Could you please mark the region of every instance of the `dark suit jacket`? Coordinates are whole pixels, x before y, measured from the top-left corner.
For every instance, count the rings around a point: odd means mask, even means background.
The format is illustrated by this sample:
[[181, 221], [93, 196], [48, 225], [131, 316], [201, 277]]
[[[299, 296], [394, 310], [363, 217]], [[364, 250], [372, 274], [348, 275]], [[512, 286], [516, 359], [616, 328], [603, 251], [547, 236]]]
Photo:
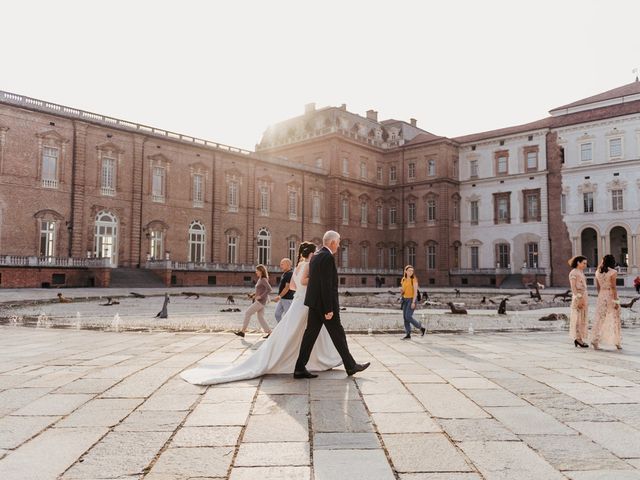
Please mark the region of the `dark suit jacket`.
[[315, 253], [311, 259], [309, 267], [309, 276], [305, 300], [305, 305], [313, 309], [320, 310], [323, 314], [339, 311], [338, 288], [338, 279], [337, 270], [334, 257], [330, 250], [324, 247]]

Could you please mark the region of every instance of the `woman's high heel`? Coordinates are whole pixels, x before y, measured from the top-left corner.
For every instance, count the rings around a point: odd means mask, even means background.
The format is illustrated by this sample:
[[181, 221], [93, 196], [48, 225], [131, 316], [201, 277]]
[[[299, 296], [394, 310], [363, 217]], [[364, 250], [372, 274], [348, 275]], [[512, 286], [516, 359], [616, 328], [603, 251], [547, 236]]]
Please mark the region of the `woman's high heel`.
[[577, 347], [588, 348], [588, 344], [585, 343], [577, 340], [576, 338], [574, 341], [574, 346]]
[[577, 348], [579, 345], [577, 338], [575, 341], [574, 339], [574, 346]]
[[622, 346], [619, 344], [617, 346], [616, 344], [616, 348], [619, 350], [622, 350]]

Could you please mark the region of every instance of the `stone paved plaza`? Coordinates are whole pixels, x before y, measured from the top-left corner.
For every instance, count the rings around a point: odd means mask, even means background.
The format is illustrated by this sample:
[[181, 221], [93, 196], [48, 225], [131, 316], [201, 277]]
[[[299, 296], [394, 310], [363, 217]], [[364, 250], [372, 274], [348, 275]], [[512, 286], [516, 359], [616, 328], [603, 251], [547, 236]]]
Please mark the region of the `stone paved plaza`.
[[349, 336], [351, 348], [357, 360], [373, 362], [367, 372], [348, 378], [342, 369], [322, 373], [316, 380], [295, 380], [286, 375], [206, 388], [184, 383], [177, 374], [197, 362], [228, 363], [247, 355], [263, 341], [255, 334], [242, 340], [231, 334], [129, 333], [0, 327], [0, 479], [138, 479], [160, 480], [198, 478], [263, 479], [401, 479], [405, 480], [546, 479], [640, 479], [640, 329], [624, 329], [624, 351], [575, 349], [564, 332], [459, 335], [437, 334], [402, 342], [398, 335]]

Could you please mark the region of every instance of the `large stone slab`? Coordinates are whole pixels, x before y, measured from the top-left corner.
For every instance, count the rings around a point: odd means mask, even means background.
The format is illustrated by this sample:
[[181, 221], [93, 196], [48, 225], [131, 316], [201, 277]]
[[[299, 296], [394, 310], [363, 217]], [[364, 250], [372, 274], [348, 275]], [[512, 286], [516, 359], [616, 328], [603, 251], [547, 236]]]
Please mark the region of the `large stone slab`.
[[29, 439], [60, 419], [60, 417], [42, 416], [6, 416], [0, 419], [0, 449], [14, 449]]
[[640, 458], [640, 431], [621, 422], [574, 422], [569, 425], [587, 436], [600, 445], [622, 458]]
[[202, 399], [202, 403], [216, 403], [239, 402], [252, 402], [255, 396], [257, 389], [256, 387], [234, 388], [222, 387], [221, 384], [208, 389]]
[[289, 395], [259, 394], [256, 399], [252, 413], [252, 415], [269, 415], [278, 414], [301, 415], [307, 415], [309, 412], [309, 396], [305, 395]]
[[206, 447], [233, 446], [237, 444], [242, 427], [236, 426], [215, 426], [213, 427], [183, 427], [178, 430], [172, 440], [171, 445], [174, 447]]
[[340, 401], [357, 400], [360, 398], [359, 393], [354, 382], [350, 377], [346, 379], [336, 380], [328, 380], [314, 379], [314, 381], [310, 382], [310, 399], [313, 400], [334, 399]]
[[184, 426], [205, 426], [228, 425], [245, 425], [248, 417], [251, 404], [247, 402], [233, 402], [224, 404], [208, 404], [200, 403], [189, 415]]
[[141, 410], [164, 411], [186, 411], [191, 409], [200, 396], [196, 394], [188, 395], [164, 395], [154, 394], [147, 399], [139, 408]]
[[310, 465], [310, 454], [308, 442], [290, 442], [282, 443], [275, 442], [271, 443], [242, 443], [235, 461], [234, 466], [306, 466]]
[[311, 476], [311, 468], [306, 466], [294, 467], [236, 467], [232, 469], [229, 480], [253, 480], [257, 479], [264, 480], [280, 480], [284, 479], [291, 480], [310, 480]]
[[387, 413], [400, 412], [423, 412], [424, 408], [411, 394], [404, 394], [388, 393], [386, 394], [374, 394], [364, 395], [364, 399], [368, 409], [371, 412], [383, 412]]
[[532, 406], [520, 406], [518, 407], [487, 407], [486, 410], [494, 416], [499, 421], [516, 434], [544, 434], [567, 435], [575, 435], [578, 433], [559, 422], [551, 416]]
[[482, 407], [507, 406], [523, 406], [528, 404], [519, 397], [508, 391], [503, 389], [462, 389], [461, 391], [473, 401]]
[[320, 400], [311, 402], [311, 409], [312, 427], [314, 432], [368, 432], [373, 430], [371, 419], [360, 401], [348, 401], [338, 402], [331, 400]]
[[74, 463], [78, 458], [105, 434], [109, 431], [105, 428], [88, 427], [90, 428], [59, 429], [51, 428], [0, 460], [0, 479], [25, 479], [34, 480], [55, 479]]
[[372, 449], [380, 449], [381, 446], [376, 433], [316, 433], [314, 437], [313, 445], [315, 450], [342, 450], [347, 449], [351, 450]]
[[481, 480], [481, 478], [478, 474], [474, 473], [407, 473], [399, 475], [400, 480]]
[[438, 418], [487, 418], [489, 415], [452, 386], [447, 384], [410, 384], [406, 386], [424, 406], [431, 415]]
[[291, 415], [283, 413], [268, 415], [250, 415], [248, 423], [243, 438], [243, 442], [253, 443], [260, 442], [283, 442], [287, 441], [300, 442], [304, 442], [309, 440], [308, 424], [308, 419], [307, 415]]
[[421, 413], [373, 413], [372, 416], [375, 423], [377, 431], [381, 433], [435, 433], [443, 431], [439, 425], [425, 412]]
[[459, 444], [460, 447], [486, 480], [561, 480], [565, 477], [522, 442], [503, 442], [481, 441], [479, 442], [463, 442]]
[[84, 457], [63, 475], [62, 479], [87, 480], [126, 478], [134, 478], [141, 475], [160, 451], [169, 438], [172, 432], [166, 431], [164, 432], [111, 432], [88, 452]]
[[136, 410], [129, 415], [126, 419], [115, 428], [115, 431], [124, 432], [136, 432], [169, 431], [174, 431], [177, 427], [184, 419], [188, 413], [184, 411], [146, 411]]
[[536, 451], [558, 470], [586, 470], [609, 469], [621, 470], [632, 469], [629, 465], [584, 436], [544, 435], [523, 435], [519, 437]]
[[394, 480], [395, 476], [387, 460], [383, 450], [378, 449], [374, 450], [314, 450], [314, 480], [334, 480], [338, 479], [361, 480]]
[[594, 471], [572, 471], [564, 472], [570, 480], [640, 480], [640, 471], [618, 470], [598, 470]]
[[233, 457], [234, 447], [193, 447], [191, 448], [169, 448], [162, 453], [153, 466], [150, 472], [150, 476], [173, 476], [178, 479], [204, 477], [218, 477], [225, 478]]
[[13, 415], [44, 416], [63, 416], [68, 414], [94, 397], [90, 394], [48, 394], [30, 403], [24, 407], [14, 412]]
[[57, 426], [62, 427], [101, 426], [111, 427], [117, 425], [122, 420], [133, 412], [138, 405], [142, 402], [142, 399], [102, 399], [98, 398], [88, 402], [62, 420]]
[[472, 470], [456, 447], [442, 433], [413, 433], [409, 434], [382, 434], [383, 441], [392, 461], [396, 471], [401, 472], [463, 472]]
[[7, 390], [0, 392], [0, 416], [12, 413], [42, 397], [51, 391], [51, 388], [17, 388], [13, 389]]
[[502, 441], [513, 440], [517, 441], [518, 437], [500, 423], [494, 419], [442, 419], [440, 422], [444, 430], [452, 440], [457, 442], [466, 441], [480, 441], [485, 440]]
[[525, 394], [521, 397], [526, 400], [538, 408], [564, 423], [576, 421], [611, 421], [615, 419], [603, 412], [599, 404], [598, 408], [585, 404], [565, 394], [557, 392], [547, 392], [545, 393], [539, 393]]

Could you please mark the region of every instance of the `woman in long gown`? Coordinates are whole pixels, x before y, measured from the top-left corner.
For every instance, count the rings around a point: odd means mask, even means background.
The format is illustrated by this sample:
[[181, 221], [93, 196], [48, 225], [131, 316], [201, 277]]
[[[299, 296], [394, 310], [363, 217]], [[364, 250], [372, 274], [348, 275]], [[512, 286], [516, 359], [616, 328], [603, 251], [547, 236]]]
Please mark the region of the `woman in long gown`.
[[[290, 308], [273, 330], [270, 336], [255, 353], [241, 363], [229, 365], [210, 365], [202, 364], [181, 374], [182, 378], [191, 383], [201, 385], [210, 385], [250, 379], [267, 374], [293, 374], [304, 332], [307, 325], [308, 308], [304, 304], [308, 278], [309, 259], [315, 250], [315, 245], [309, 242], [303, 242], [299, 248], [299, 262], [292, 276], [292, 282], [295, 286], [295, 295]], [[323, 328], [316, 342], [307, 366], [310, 371], [324, 371], [340, 365], [342, 361], [330, 338], [328, 332]]]
[[595, 274], [596, 286], [598, 293], [595, 315], [595, 322], [592, 332], [592, 338], [591, 343], [594, 349], [599, 349], [599, 344], [615, 345], [617, 349], [621, 349], [621, 330], [620, 301], [618, 297], [616, 285], [617, 272], [615, 268], [615, 258], [609, 254], [604, 256]]
[[579, 347], [588, 348], [588, 344], [584, 341], [588, 339], [588, 302], [586, 278], [584, 274], [584, 270], [587, 266], [587, 261], [586, 257], [579, 255], [569, 260], [569, 265], [572, 269], [569, 274], [569, 278], [572, 294], [572, 298], [570, 314], [570, 335], [574, 342], [574, 346]]

